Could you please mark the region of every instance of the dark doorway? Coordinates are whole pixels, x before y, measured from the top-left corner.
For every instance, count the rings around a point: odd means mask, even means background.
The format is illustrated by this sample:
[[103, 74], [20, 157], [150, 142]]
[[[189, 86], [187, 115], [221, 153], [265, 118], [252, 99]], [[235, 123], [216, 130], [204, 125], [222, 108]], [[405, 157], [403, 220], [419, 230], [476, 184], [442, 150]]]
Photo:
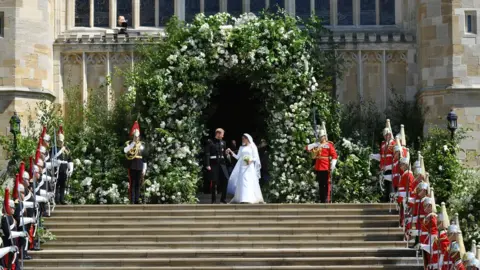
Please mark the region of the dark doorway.
[[258, 89], [252, 89], [248, 82], [244, 82], [232, 77], [222, 77], [217, 79], [214, 88], [214, 94], [209, 105], [206, 110], [206, 124], [209, 134], [209, 138], [213, 138], [215, 129], [222, 128], [226, 131], [224, 139], [229, 147], [232, 140], [237, 140], [237, 148], [241, 143], [241, 138], [244, 133], [250, 134], [253, 138], [256, 144], [259, 144], [260, 140], [265, 138], [266, 130], [263, 99]]

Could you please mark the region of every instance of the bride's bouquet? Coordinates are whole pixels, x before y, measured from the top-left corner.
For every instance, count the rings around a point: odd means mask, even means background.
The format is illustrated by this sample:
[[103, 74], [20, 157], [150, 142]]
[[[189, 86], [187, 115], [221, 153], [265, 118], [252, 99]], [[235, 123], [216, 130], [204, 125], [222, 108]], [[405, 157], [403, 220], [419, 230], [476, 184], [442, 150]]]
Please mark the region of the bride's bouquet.
[[245, 156], [244, 155], [243, 160], [247, 166], [248, 164], [249, 166], [249, 162], [252, 160], [250, 156]]

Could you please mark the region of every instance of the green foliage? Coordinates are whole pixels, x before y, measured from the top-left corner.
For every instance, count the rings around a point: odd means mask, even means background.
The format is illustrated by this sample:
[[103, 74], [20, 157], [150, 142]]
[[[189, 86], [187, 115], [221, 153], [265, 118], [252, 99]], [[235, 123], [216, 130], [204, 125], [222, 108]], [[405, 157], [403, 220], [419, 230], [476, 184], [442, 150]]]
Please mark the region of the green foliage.
[[200, 139], [205, 131], [203, 116], [212, 95], [213, 85], [217, 77], [227, 74], [236, 74], [246, 79], [254, 89], [258, 89], [257, 98], [263, 99], [266, 113], [267, 139], [271, 144], [283, 146], [274, 148], [272, 155], [273, 168], [268, 197], [271, 201], [291, 202], [296, 201], [313, 201], [316, 195], [313, 191], [315, 184], [314, 178], [304, 172], [310, 170], [310, 160], [305, 158], [304, 146], [313, 136], [311, 117], [312, 108], [317, 108], [320, 120], [326, 121], [331, 136], [338, 138], [339, 128], [336, 122], [338, 105], [333, 103], [328, 92], [332, 89], [333, 75], [333, 50], [319, 50], [317, 41], [319, 35], [328, 31], [313, 20], [304, 27], [299, 27], [300, 21], [281, 12], [276, 14], [265, 14], [261, 19], [247, 13], [236, 19], [224, 13], [208, 17], [198, 14], [192, 24], [187, 25], [174, 19], [167, 25], [165, 40], [154, 44], [150, 42], [138, 48], [142, 61], [136, 64], [134, 72], [129, 76], [129, 83], [136, 88], [136, 112], [140, 113], [141, 126], [146, 128], [147, 142], [152, 150], [150, 157], [152, 162], [148, 173], [147, 196], [151, 202], [194, 202], [200, 170], [196, 159], [200, 150]]
[[429, 132], [422, 144], [421, 152], [424, 159], [426, 170], [429, 173], [431, 185], [435, 190], [436, 202], [447, 202], [452, 195], [453, 189], [457, 180], [458, 182], [463, 170], [462, 165], [458, 159], [457, 155], [461, 150], [458, 145], [459, 145], [460, 141], [466, 138], [466, 133], [464, 130], [460, 129], [452, 141], [450, 133], [448, 130], [436, 127], [429, 130]]
[[69, 149], [74, 160], [75, 167], [74, 172], [68, 183], [68, 199], [75, 203], [85, 204], [108, 203], [124, 203], [128, 202], [127, 196], [128, 192], [128, 179], [126, 169], [122, 166], [124, 162], [122, 149], [125, 142], [121, 140], [129, 135], [127, 127], [132, 124], [129, 104], [133, 101], [127, 100], [128, 94], [116, 102], [113, 108], [106, 107], [106, 84], [99, 89], [89, 91], [89, 99], [86, 105], [77, 102], [81, 97], [81, 91], [77, 88], [65, 89], [68, 113], [65, 122], [65, 132], [66, 144]]
[[370, 167], [369, 156], [371, 153], [371, 148], [362, 146], [361, 144], [356, 144], [344, 138], [335, 144], [336, 149], [340, 158], [337, 163], [337, 169], [334, 173], [333, 178], [333, 182], [334, 186], [333, 191], [333, 202], [360, 203], [372, 203], [379, 202], [382, 192], [381, 193], [379, 182], [376, 177], [378, 170], [378, 166]]

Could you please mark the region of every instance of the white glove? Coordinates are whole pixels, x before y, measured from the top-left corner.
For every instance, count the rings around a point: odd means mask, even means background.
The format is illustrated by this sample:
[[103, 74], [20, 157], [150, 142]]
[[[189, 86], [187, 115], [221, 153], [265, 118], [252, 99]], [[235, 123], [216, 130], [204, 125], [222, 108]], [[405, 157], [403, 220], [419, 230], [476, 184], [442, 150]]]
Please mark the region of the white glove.
[[18, 252], [18, 247], [16, 246], [9, 246], [11, 247], [7, 247], [11, 253], [15, 253]]
[[21, 218], [20, 221], [20, 226], [22, 226], [26, 224], [35, 224], [36, 220], [34, 218], [30, 218], [24, 217], [25, 218]]
[[333, 174], [333, 170], [334, 171], [336, 167], [337, 159], [333, 159], [332, 161], [331, 159], [331, 165], [330, 169]]
[[45, 165], [45, 169], [51, 169], [52, 167], [52, 163], [50, 162], [46, 162]]
[[124, 152], [125, 154], [129, 152], [135, 145], [135, 142], [132, 142], [132, 143], [124, 148]]
[[24, 208], [25, 208], [29, 209], [34, 208], [34, 202], [26, 201], [24, 203], [23, 201]]
[[147, 167], [147, 163], [144, 163], [142, 173], [144, 176], [146, 173]]
[[27, 236], [26, 232], [20, 231], [21, 232], [16, 231], [12, 231], [11, 234], [11, 238], [14, 239], [20, 237], [27, 237]]
[[44, 175], [42, 176], [43, 180], [45, 180], [47, 182], [51, 182], [52, 181], [52, 177], [50, 176]]
[[370, 157], [370, 160], [374, 159], [378, 161], [380, 160], [380, 154], [370, 154], [369, 159]]
[[69, 162], [68, 164], [67, 175], [69, 177], [71, 177], [73, 173], [74, 166], [73, 162]]

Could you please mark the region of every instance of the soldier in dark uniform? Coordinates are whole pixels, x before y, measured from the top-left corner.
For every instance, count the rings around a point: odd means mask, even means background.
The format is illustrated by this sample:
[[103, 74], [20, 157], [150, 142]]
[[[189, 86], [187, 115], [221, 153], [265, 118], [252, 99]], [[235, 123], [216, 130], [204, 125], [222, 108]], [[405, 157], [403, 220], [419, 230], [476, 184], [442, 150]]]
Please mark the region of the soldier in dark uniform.
[[18, 249], [16, 246], [17, 238], [26, 236], [25, 233], [16, 231], [17, 226], [13, 214], [14, 209], [12, 209], [13, 206], [10, 200], [10, 193], [9, 189], [5, 189], [5, 193], [3, 207], [3, 215], [1, 219], [2, 239], [3, 243], [5, 247], [11, 247], [11, 252], [4, 256], [2, 262], [2, 266], [7, 269], [18, 268], [18, 259], [17, 257], [18, 253]]
[[222, 140], [224, 135], [224, 129], [218, 128], [215, 133], [215, 137], [205, 148], [205, 167], [209, 172], [209, 176], [211, 180], [212, 192], [212, 203], [216, 203], [216, 195], [218, 190], [222, 193], [221, 198], [221, 203], [226, 203], [227, 185], [229, 176], [226, 164], [227, 156], [225, 152], [227, 148], [225, 141]]
[[139, 204], [140, 195], [140, 191], [147, 168], [147, 163], [144, 158], [145, 151], [145, 147], [144, 143], [140, 139], [140, 129], [139, 125], [137, 121], [135, 121], [130, 133], [132, 140], [126, 142], [126, 147], [123, 149], [127, 159], [126, 166], [128, 170], [129, 182], [129, 197], [131, 204]]
[[58, 143], [56, 147], [52, 147], [50, 156], [56, 161], [54, 165], [57, 170], [58, 168], [58, 176], [56, 184], [55, 193], [55, 203], [65, 205], [65, 191], [67, 180], [67, 178], [71, 176], [73, 172], [73, 163], [71, 159], [70, 152], [64, 144], [65, 139], [63, 129], [60, 125], [58, 133]]

